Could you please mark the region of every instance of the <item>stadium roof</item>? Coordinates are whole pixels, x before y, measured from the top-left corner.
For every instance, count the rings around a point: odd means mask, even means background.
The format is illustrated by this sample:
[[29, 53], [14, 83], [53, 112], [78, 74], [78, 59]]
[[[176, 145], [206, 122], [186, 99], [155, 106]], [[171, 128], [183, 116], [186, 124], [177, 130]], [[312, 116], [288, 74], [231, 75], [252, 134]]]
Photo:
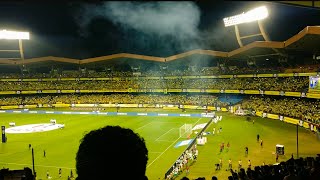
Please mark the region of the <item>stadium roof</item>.
[[[127, 58], [143, 60], [159, 62], [167, 62], [172, 61], [196, 54], [202, 54], [220, 58], [241, 59], [246, 59], [251, 57], [268, 56], [284, 54], [288, 54], [296, 52], [303, 52], [311, 55], [320, 53], [320, 26], [308, 26], [295, 35], [285, 41], [280, 42], [272, 41], [257, 41], [244, 46], [229, 52], [216, 51], [210, 50], [203, 50], [199, 49], [186, 52], [167, 57], [160, 57], [141, 55], [136, 54], [122, 53], [98, 57], [83, 59], [82, 60], [69, 58], [48, 56], [35, 58], [25, 59], [24, 63], [27, 64], [39, 62], [52, 61], [67, 63], [78, 64], [85, 64], [121, 58]], [[23, 63], [23, 60], [12, 60], [6, 59], [0, 61], [1, 64], [16, 64], [18, 65]]]

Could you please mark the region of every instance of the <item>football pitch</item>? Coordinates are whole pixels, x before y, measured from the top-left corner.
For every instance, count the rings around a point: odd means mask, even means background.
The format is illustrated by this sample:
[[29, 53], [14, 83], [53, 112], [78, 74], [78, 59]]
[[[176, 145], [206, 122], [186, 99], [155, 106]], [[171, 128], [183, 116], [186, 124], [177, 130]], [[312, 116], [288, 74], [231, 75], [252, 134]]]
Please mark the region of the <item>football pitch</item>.
[[[72, 170], [75, 175], [75, 157], [80, 141], [84, 134], [91, 130], [110, 125], [117, 125], [128, 128], [133, 130], [145, 139], [149, 154], [149, 158], [147, 168], [147, 176], [151, 179], [163, 178], [164, 174], [186, 148], [186, 146], [175, 148], [174, 146], [180, 141], [185, 139], [179, 137], [179, 128], [184, 124], [196, 124], [209, 122], [209, 118], [173, 117], [142, 117], [91, 115], [72, 115], [40, 114], [0, 114], [1, 124], [8, 128], [9, 122], [15, 122], [16, 126], [28, 124], [49, 123], [51, 119], [56, 119], [58, 123], [65, 124], [65, 128], [51, 131], [34, 133], [20, 134], [7, 134], [8, 142], [1, 145], [0, 152], [0, 167], [4, 167], [12, 169], [21, 169], [26, 166], [32, 169], [31, 150], [29, 150], [28, 145], [31, 144], [35, 152], [35, 168], [38, 179], [46, 179], [47, 169], [52, 179], [59, 179], [58, 170], [61, 167], [63, 178], [65, 180]], [[44, 149], [46, 152], [46, 157], [43, 156]]]
[[[0, 123], [8, 128], [9, 122], [15, 122], [17, 126], [26, 124], [49, 123], [50, 119], [56, 119], [58, 123], [65, 124], [65, 128], [51, 131], [35, 133], [21, 134], [7, 134], [8, 142], [4, 144], [0, 144], [0, 166], [12, 169], [21, 169], [24, 167], [28, 167], [32, 168], [31, 152], [28, 148], [28, 144], [32, 144], [35, 151], [35, 168], [39, 179], [46, 179], [46, 171], [48, 170], [53, 179], [59, 179], [58, 173], [58, 169], [62, 168], [62, 179], [66, 179], [72, 169], [75, 175], [75, 157], [80, 141], [84, 134], [92, 130], [108, 125], [117, 125], [128, 128], [133, 130], [145, 139], [149, 153], [149, 158], [147, 168], [147, 176], [151, 180], [163, 179], [164, 174], [184, 150], [187, 146], [174, 147], [178, 142], [185, 139], [179, 137], [179, 127], [186, 123], [195, 125], [208, 122], [209, 118], [175, 117], [154, 117], [138, 116], [140, 117], [120, 116], [88, 115], [79, 115], [35, 114], [0, 114]], [[260, 165], [264, 162], [267, 164], [275, 164], [275, 144], [283, 144], [285, 147], [285, 156], [280, 156], [279, 160], [286, 160], [290, 158], [292, 152], [296, 158], [296, 126], [284, 123], [277, 120], [273, 120], [265, 118], [254, 117], [255, 123], [246, 121], [245, 117], [235, 116], [229, 113], [216, 113], [224, 118], [216, 124], [213, 122], [207, 130], [211, 132], [214, 127], [218, 128], [222, 126], [222, 133], [207, 136], [208, 140], [207, 144], [203, 146], [198, 146], [199, 152], [198, 160], [190, 168], [189, 178], [204, 177], [209, 180], [214, 175], [221, 179], [226, 179], [231, 174], [227, 170], [229, 157], [232, 159], [234, 169], [237, 169], [237, 163], [240, 158], [242, 161], [243, 167], [247, 168], [247, 163], [250, 158], [253, 166]], [[319, 153], [320, 142], [314, 133], [299, 127], [299, 157], [314, 156]], [[230, 148], [228, 152], [226, 149], [221, 153], [219, 151], [219, 146], [223, 141], [225, 144], [230, 143]], [[223, 167], [220, 171], [216, 171], [214, 164], [218, 163], [221, 157], [223, 160]], [[260, 134], [261, 139], [264, 141], [263, 148], [256, 140], [256, 134]], [[245, 156], [244, 150], [245, 146], [249, 146], [249, 155]], [[42, 157], [44, 149], [46, 152], [46, 157]], [[182, 111], [169, 111], [172, 113], [179, 113]], [[178, 179], [186, 175], [184, 171]]]

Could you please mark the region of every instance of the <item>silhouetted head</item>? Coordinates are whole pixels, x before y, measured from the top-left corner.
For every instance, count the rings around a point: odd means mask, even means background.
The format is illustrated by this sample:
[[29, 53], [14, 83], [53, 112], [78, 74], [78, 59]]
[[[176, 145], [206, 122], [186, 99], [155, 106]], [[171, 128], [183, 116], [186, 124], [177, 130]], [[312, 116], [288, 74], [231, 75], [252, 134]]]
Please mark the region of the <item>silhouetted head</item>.
[[295, 170], [293, 166], [289, 166], [288, 169], [289, 174], [292, 175], [294, 174]]
[[76, 180], [102, 180], [113, 179], [122, 180], [127, 179], [144, 180], [148, 179], [145, 175], [148, 158], [148, 151], [145, 144], [144, 139], [130, 129], [122, 128], [118, 126], [107, 126], [98, 130], [94, 130], [85, 135], [81, 141], [76, 157], [76, 168], [78, 176]]

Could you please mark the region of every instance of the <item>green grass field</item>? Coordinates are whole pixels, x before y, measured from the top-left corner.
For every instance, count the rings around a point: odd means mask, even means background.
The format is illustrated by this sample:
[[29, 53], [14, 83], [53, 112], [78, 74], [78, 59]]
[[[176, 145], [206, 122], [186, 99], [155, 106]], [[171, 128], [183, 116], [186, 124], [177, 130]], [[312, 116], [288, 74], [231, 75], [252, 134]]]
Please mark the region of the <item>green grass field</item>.
[[[7, 134], [8, 138], [8, 142], [4, 144], [0, 144], [0, 166], [12, 169], [20, 169], [26, 166], [31, 167], [31, 151], [28, 150], [28, 144], [31, 143], [35, 150], [35, 158], [36, 170], [38, 174], [38, 179], [46, 179], [46, 172], [48, 169], [53, 179], [58, 179], [58, 169], [62, 168], [63, 180], [69, 175], [72, 168], [75, 174], [75, 157], [79, 144], [80, 140], [86, 132], [107, 125], [119, 125], [123, 127], [131, 128], [145, 138], [149, 154], [149, 159], [147, 167], [147, 175], [150, 180], [162, 179], [166, 171], [186, 148], [186, 146], [174, 148], [174, 145], [179, 141], [184, 139], [179, 138], [179, 127], [185, 123], [198, 124], [207, 122], [209, 118], [171, 117], [136, 117], [120, 116], [78, 115], [31, 114], [0, 114], [1, 124], [7, 127], [9, 122], [14, 121], [18, 125], [38, 123], [48, 123], [51, 118], [57, 119], [57, 123], [63, 123], [67, 126], [61, 130], [29, 134]], [[211, 125], [207, 130], [212, 131], [213, 127], [222, 127], [222, 133], [218, 135], [208, 135], [208, 143], [204, 146], [198, 146], [199, 152], [198, 160], [190, 169], [189, 178], [204, 177], [211, 180], [211, 176], [215, 175], [220, 179], [226, 179], [231, 173], [225, 170], [229, 158], [233, 159], [233, 166], [237, 168], [237, 161], [241, 158], [243, 162], [243, 166], [247, 168], [247, 160], [250, 159], [253, 166], [257, 165], [261, 165], [263, 161], [268, 164], [275, 163], [275, 144], [281, 144], [285, 145], [285, 156], [280, 156], [280, 160], [286, 160], [291, 157], [291, 153], [296, 153], [296, 127], [276, 120], [266, 119], [255, 117], [255, 124], [246, 121], [244, 117], [235, 116], [228, 113], [217, 113], [223, 116], [222, 121]], [[314, 156], [319, 152], [320, 146], [320, 142], [314, 134], [300, 127], [299, 132], [299, 151], [300, 157], [309, 156]], [[230, 142], [230, 150], [219, 153], [219, 144], [223, 142]], [[224, 165], [223, 170], [215, 171], [214, 164], [217, 163], [220, 157], [223, 158]], [[259, 133], [264, 142], [264, 146], [262, 149], [256, 141], [256, 135]], [[248, 157], [244, 157], [244, 147], [249, 146], [249, 153]], [[47, 158], [43, 158], [43, 150], [46, 150]], [[179, 113], [182, 111], [169, 111], [173, 113]], [[135, 109], [126, 109], [126, 111], [135, 111]], [[179, 177], [184, 177], [184, 173]]]
[[[254, 117], [255, 123], [246, 121], [246, 117], [241, 117], [228, 113], [217, 113], [223, 116], [223, 119], [216, 124], [214, 122], [207, 130], [213, 131], [212, 130], [215, 126], [217, 130], [221, 125], [222, 129], [222, 134], [207, 136], [208, 142], [205, 146], [198, 146], [199, 152], [198, 161], [194, 165], [190, 167], [190, 171], [189, 178], [204, 177], [210, 180], [212, 176], [216, 176], [220, 179], [227, 179], [231, 174], [228, 170], [227, 172], [229, 158], [231, 158], [233, 165], [233, 169], [237, 171], [239, 158], [240, 160], [241, 158], [244, 169], [248, 167], [248, 160], [251, 159], [252, 167], [262, 165], [264, 161], [267, 164], [272, 164], [276, 163], [276, 155], [275, 157], [276, 144], [281, 144], [285, 146], [285, 155], [279, 157], [279, 161], [285, 161], [291, 158], [291, 154], [293, 153], [296, 159], [296, 126], [279, 121], [266, 118]], [[299, 126], [299, 157], [316, 156], [316, 154], [320, 153], [320, 141], [315, 134]], [[229, 152], [225, 149], [221, 154], [219, 146], [223, 141], [225, 144], [230, 143], [230, 147]], [[221, 157], [223, 161], [223, 169], [216, 171], [214, 164], [218, 163]], [[263, 147], [261, 148], [260, 143], [257, 142], [256, 138], [256, 134], [260, 134], [260, 138], [263, 139]], [[245, 146], [249, 147], [249, 153], [247, 157], [245, 155]], [[185, 172], [180, 177], [185, 176]]]
[[[67, 126], [64, 129], [30, 134], [7, 134], [8, 142], [1, 145], [0, 152], [0, 166], [7, 167], [11, 169], [23, 168], [25, 166], [31, 167], [31, 152], [28, 148], [28, 144], [31, 143], [35, 151], [35, 162], [38, 179], [45, 179], [47, 169], [54, 180], [58, 178], [58, 169], [62, 168], [63, 177], [65, 180], [75, 166], [75, 157], [79, 144], [80, 140], [86, 132], [108, 125], [119, 125], [123, 127], [131, 128], [145, 138], [149, 154], [149, 158], [147, 172], [149, 179], [154, 179], [163, 178], [166, 171], [174, 162], [179, 155], [183, 152], [186, 147], [173, 148], [173, 146], [182, 138], [179, 138], [179, 127], [186, 123], [195, 124], [208, 122], [208, 118], [172, 117], [141, 117], [86, 115], [65, 115], [43, 114], [0, 114], [1, 124], [8, 126], [9, 122], [15, 122], [17, 126], [26, 124], [47, 123], [53, 118], [57, 120], [57, 123], [63, 123]], [[43, 157], [43, 150], [46, 150], [46, 158]]]

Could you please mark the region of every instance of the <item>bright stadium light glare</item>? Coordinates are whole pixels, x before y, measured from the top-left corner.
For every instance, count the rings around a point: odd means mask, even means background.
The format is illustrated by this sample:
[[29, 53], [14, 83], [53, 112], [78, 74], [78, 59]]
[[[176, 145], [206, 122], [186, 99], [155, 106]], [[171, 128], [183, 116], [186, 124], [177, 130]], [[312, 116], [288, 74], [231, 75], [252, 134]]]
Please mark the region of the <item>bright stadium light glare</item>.
[[1, 30], [0, 33], [0, 39], [16, 40], [29, 40], [30, 36], [29, 38], [29, 32], [23, 32], [13, 31]]
[[244, 12], [241, 14], [229, 17], [223, 19], [225, 26], [226, 27], [236, 25], [238, 24], [247, 23], [264, 19], [268, 17], [268, 11], [266, 7], [265, 6], [261, 6], [261, 7], [256, 8], [245, 13]]

